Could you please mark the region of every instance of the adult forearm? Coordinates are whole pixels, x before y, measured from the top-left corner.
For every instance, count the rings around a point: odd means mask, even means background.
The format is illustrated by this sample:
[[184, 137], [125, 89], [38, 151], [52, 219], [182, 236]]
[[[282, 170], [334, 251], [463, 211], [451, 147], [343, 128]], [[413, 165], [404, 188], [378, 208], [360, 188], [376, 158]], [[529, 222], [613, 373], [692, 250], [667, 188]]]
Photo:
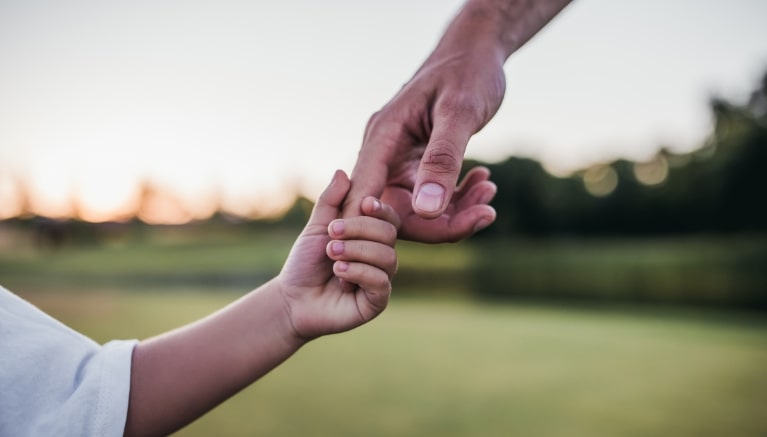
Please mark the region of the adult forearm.
[[468, 0], [450, 24], [434, 52], [447, 51], [451, 52], [461, 48], [472, 50], [492, 50], [503, 61], [528, 41], [568, 4], [572, 0]]
[[131, 388], [126, 435], [166, 435], [186, 425], [236, 393], [271, 370], [295, 352], [301, 346], [294, 337], [285, 312], [285, 303], [280, 294], [273, 291], [273, 283], [269, 283], [225, 308], [197, 322], [140, 343], [134, 351], [131, 375]]

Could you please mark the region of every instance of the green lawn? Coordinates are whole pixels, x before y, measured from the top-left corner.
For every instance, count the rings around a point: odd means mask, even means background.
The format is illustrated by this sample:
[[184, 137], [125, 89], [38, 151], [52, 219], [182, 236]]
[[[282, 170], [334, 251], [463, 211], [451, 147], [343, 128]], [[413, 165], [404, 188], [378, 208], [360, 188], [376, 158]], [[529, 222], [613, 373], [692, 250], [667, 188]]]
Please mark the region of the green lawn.
[[[435, 246], [398, 242], [399, 272], [395, 279], [395, 288], [427, 294], [473, 295], [490, 298], [529, 297], [649, 301], [728, 306], [767, 308], [767, 235], [657, 237], [653, 239], [554, 239], [528, 240], [501, 238], [492, 240], [476, 239], [459, 244]], [[0, 248], [0, 283], [12, 289], [27, 290], [51, 290], [84, 287], [145, 289], [158, 286], [183, 290], [217, 288], [238, 291], [266, 281], [279, 271], [299, 230], [273, 229], [212, 234], [188, 232], [179, 234], [171, 230], [154, 230], [153, 234], [88, 245], [71, 245], [58, 250], [43, 250], [33, 245]]]
[[[320, 435], [341, 436], [649, 436], [767, 436], [767, 319], [764, 312], [742, 312], [713, 305], [765, 301], [767, 235], [719, 238], [707, 237], [644, 240], [472, 241], [455, 245], [432, 246], [398, 243], [400, 266], [391, 306], [378, 320], [358, 330], [313, 342], [275, 371], [182, 432], [182, 436]], [[0, 284], [24, 296], [68, 324], [101, 342], [116, 338], [144, 338], [181, 325], [214, 311], [278, 272], [298, 231], [186, 234], [160, 229], [149, 235], [67, 247], [59, 251], [43, 250], [30, 244], [0, 247]], [[477, 294], [492, 297], [498, 293], [520, 296], [570, 296], [573, 300], [533, 304], [515, 300], [494, 304], [470, 299]], [[712, 304], [707, 310], [624, 303], [633, 300], [652, 302], [673, 300]]]
[[[396, 299], [382, 316], [362, 329], [312, 342], [281, 367], [182, 432], [181, 436], [321, 435], [344, 436], [487, 436], [516, 435], [557, 436], [765, 436], [767, 432], [767, 321], [760, 315], [728, 312], [707, 312], [656, 307], [570, 308], [565, 306], [487, 305], [461, 299]], [[228, 292], [164, 292], [150, 289], [139, 292], [96, 291], [92, 292], [28, 293], [24, 296], [70, 325], [102, 342], [114, 338], [142, 338], [185, 323], [217, 309], [237, 296]]]

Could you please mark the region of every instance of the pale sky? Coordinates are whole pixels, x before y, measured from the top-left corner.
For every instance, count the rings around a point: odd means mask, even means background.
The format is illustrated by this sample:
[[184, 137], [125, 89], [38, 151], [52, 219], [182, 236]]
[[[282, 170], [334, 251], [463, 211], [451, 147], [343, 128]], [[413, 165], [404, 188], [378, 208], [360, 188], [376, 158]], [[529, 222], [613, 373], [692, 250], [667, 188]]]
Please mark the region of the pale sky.
[[[284, 207], [296, 191], [315, 198], [337, 167], [351, 171], [368, 117], [387, 102], [423, 61], [462, 2], [439, 0], [371, 2], [298, 0], [281, 2], [173, 0], [166, 1], [0, 0], [0, 217], [14, 213], [12, 175], [23, 178], [33, 193], [33, 207], [41, 213], [61, 214], [74, 196], [92, 220], [104, 219], [136, 199], [137, 180], [148, 180], [180, 197], [193, 216], [204, 217], [214, 205], [205, 200], [220, 195], [226, 209], [240, 213]], [[716, 93], [732, 99], [746, 95], [767, 68], [767, 2], [760, 0], [651, 0], [641, 1], [577, 0], [507, 63], [507, 98], [493, 121], [469, 143], [467, 156], [492, 161], [515, 155], [536, 157], [552, 170], [570, 170], [622, 157], [637, 160], [649, 160], [661, 144], [685, 151], [700, 144], [709, 127], [708, 97]]]

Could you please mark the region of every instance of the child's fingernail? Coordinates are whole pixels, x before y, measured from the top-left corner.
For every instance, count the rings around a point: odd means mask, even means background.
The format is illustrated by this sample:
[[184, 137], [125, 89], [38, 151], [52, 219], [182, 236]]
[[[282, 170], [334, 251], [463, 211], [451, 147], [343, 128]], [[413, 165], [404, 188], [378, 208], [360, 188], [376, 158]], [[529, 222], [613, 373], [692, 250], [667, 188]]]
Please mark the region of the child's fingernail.
[[331, 250], [335, 255], [339, 255], [343, 253], [344, 251], [344, 243], [342, 242], [333, 242], [331, 245]]
[[336, 220], [331, 223], [331, 228], [332, 232], [336, 235], [342, 235], [344, 231], [345, 227], [344, 221], [342, 220]]
[[373, 211], [375, 212], [380, 211], [382, 206], [380, 201], [376, 199], [374, 199], [373, 202]]
[[336, 265], [336, 270], [340, 272], [345, 272], [347, 271], [349, 267], [349, 263], [344, 261], [337, 261], [335, 265]]
[[330, 186], [332, 187], [336, 182], [338, 180], [340, 173], [341, 175], [341, 170], [339, 169], [335, 171], [331, 180]]

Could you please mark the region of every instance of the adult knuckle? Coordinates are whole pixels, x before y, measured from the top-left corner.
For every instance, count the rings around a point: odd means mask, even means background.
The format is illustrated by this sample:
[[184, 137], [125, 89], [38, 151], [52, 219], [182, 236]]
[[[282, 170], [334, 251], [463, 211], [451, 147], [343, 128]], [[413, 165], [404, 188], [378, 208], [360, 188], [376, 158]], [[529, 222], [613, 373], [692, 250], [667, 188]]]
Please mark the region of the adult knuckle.
[[369, 153], [372, 151], [378, 153], [381, 145], [396, 145], [408, 136], [406, 129], [404, 119], [395, 112], [385, 108], [373, 114], [368, 120], [363, 137], [363, 146], [359, 152], [359, 157], [363, 157], [366, 152]]
[[422, 162], [429, 170], [435, 173], [442, 173], [451, 174], [457, 172], [460, 168], [460, 161], [456, 154], [456, 146], [452, 141], [445, 139], [441, 139], [433, 141], [425, 152]]
[[455, 93], [443, 99], [440, 106], [443, 115], [453, 118], [466, 121], [477, 122], [482, 118], [483, 108], [478, 99], [473, 94], [467, 93]]
[[370, 130], [378, 123], [382, 116], [382, 110], [377, 110], [379, 111], [374, 112], [369, 118], [367, 122], [366, 128], [366, 132]]

